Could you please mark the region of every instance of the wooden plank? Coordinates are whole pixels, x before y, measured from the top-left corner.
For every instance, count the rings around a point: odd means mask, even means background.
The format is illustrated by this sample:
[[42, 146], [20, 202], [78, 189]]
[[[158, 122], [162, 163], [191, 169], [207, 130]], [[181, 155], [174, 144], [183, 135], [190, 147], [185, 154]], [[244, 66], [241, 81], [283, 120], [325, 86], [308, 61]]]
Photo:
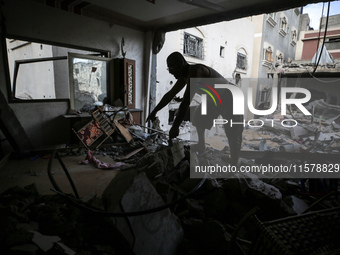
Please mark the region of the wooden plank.
[[123, 126], [117, 121], [114, 121], [114, 122], [116, 126], [119, 130], [122, 136], [123, 135], [124, 137], [129, 144], [130, 140], [131, 142], [133, 138], [130, 132]]
[[144, 147], [140, 147], [142, 148], [139, 148], [122, 157], [118, 160], [124, 160], [128, 159], [139, 152], [144, 149]]

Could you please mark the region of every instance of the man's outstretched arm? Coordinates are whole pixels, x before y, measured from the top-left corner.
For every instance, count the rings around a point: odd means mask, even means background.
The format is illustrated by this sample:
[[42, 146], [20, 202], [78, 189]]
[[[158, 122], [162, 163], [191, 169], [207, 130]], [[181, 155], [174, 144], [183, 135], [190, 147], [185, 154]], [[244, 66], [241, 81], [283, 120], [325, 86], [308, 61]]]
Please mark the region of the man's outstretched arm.
[[184, 119], [186, 117], [189, 110], [191, 100], [193, 95], [190, 95], [190, 78], [200, 78], [209, 77], [209, 71], [206, 67], [202, 66], [193, 66], [190, 68], [189, 75], [187, 81], [187, 86], [182, 101], [180, 105], [175, 119], [169, 133], [170, 139], [177, 137], [179, 133], [179, 127]]
[[160, 102], [158, 103], [154, 109], [147, 118], [146, 122], [147, 121], [148, 122], [149, 120], [154, 121], [156, 115], [158, 111], [165, 107], [176, 95], [177, 93], [181, 91], [186, 84], [186, 80], [184, 79], [179, 79], [172, 88], [172, 89], [167, 92], [162, 98]]
[[188, 113], [191, 100], [190, 95], [190, 90], [188, 85], [185, 92], [181, 103], [174, 121], [169, 133], [170, 139], [177, 137], [179, 133], [179, 127], [182, 122], [187, 114]]

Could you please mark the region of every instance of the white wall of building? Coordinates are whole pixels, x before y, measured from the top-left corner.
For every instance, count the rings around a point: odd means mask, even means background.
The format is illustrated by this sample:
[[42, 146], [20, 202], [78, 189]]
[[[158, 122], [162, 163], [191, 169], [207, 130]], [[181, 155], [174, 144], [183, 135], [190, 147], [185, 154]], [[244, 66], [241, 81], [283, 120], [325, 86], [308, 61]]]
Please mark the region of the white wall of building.
[[[167, 33], [165, 43], [162, 49], [157, 56], [157, 69], [156, 104], [160, 101], [163, 95], [175, 84], [176, 80], [167, 70], [166, 58], [173, 52], [176, 51], [183, 53], [184, 33], [188, 33], [203, 39], [204, 47], [204, 59], [202, 60], [189, 56], [185, 56], [186, 60], [191, 64], [199, 63], [204, 64], [213, 68], [229, 80], [233, 80], [237, 71], [240, 74], [242, 79], [251, 77], [251, 66], [253, 54], [253, 43], [254, 25], [248, 17], [241, 19], [192, 28]], [[168, 131], [172, 125], [168, 125], [169, 111], [172, 106], [168, 105], [158, 112], [157, 116], [159, 117], [162, 129]], [[237, 52], [245, 53], [247, 57], [247, 66], [246, 70], [242, 70], [236, 69], [237, 56]], [[224, 46], [224, 57], [220, 55], [220, 48]], [[177, 96], [183, 97], [184, 89]]]
[[[16, 83], [16, 97], [22, 99], [44, 99], [55, 98], [54, 77], [54, 72], [53, 63], [51, 62], [45, 62], [25, 64], [20, 65]], [[25, 44], [29, 42], [7, 39], [7, 52], [11, 82], [13, 85], [14, 67], [14, 60], [27, 60], [35, 58], [53, 57], [52, 49], [52, 45], [43, 45], [46, 47], [42, 47], [42, 44], [33, 43]], [[40, 89], [33, 89], [38, 88]]]

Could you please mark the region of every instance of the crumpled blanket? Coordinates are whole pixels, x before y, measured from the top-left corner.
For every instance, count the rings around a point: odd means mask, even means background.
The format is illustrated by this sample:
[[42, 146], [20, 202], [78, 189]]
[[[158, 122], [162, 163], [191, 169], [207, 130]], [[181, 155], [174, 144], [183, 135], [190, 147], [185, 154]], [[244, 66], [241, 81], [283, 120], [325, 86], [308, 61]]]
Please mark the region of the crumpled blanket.
[[107, 163], [99, 160], [95, 157], [93, 156], [93, 152], [90, 150], [88, 150], [86, 157], [84, 160], [79, 162], [79, 164], [87, 165], [91, 164], [91, 163], [96, 165], [97, 168], [102, 169], [113, 169], [117, 170], [123, 166], [127, 164], [123, 162], [117, 162], [113, 164]]

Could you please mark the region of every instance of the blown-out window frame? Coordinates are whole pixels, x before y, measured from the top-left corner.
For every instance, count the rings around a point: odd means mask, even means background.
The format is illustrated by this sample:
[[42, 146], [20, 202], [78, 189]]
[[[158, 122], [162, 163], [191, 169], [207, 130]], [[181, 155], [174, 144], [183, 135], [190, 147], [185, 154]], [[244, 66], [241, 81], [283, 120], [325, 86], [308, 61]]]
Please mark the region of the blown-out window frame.
[[193, 57], [202, 60], [204, 59], [204, 50], [203, 39], [199, 37], [193, 35], [186, 32], [184, 32], [183, 51], [183, 55]]
[[[34, 43], [38, 44], [42, 47], [48, 46], [66, 48], [70, 50], [74, 50], [76, 52], [94, 52], [95, 55], [100, 56], [109, 57], [111, 53], [107, 50], [89, 48], [78, 46], [57, 43], [49, 41], [45, 41], [37, 40], [33, 38], [22, 37], [14, 35], [6, 34], [1, 34], [2, 45], [3, 47], [3, 52], [6, 52], [3, 61], [5, 72], [6, 82], [8, 101], [11, 103], [22, 103], [59, 102], [63, 101], [70, 102], [70, 95], [66, 96], [51, 98], [20, 98], [15, 94], [18, 88], [17, 79], [18, 73], [20, 76], [20, 67], [26, 67], [31, 64], [35, 64], [52, 62], [56, 62], [60, 63], [65, 60], [66, 70], [69, 70], [67, 60], [67, 54], [60, 55], [49, 57], [43, 57], [23, 58], [16, 58], [11, 61], [11, 65], [12, 71], [10, 71], [9, 60], [8, 54], [14, 49], [7, 44], [7, 40], [12, 42], [17, 40], [19, 41], [23, 41], [23, 46], [29, 45]], [[69, 91], [69, 86], [68, 82], [65, 86], [65, 90]], [[65, 77], [67, 81], [68, 81], [68, 73]], [[14, 47], [15, 50], [21, 47]]]
[[237, 60], [236, 65], [237, 69], [244, 70], [244, 71], [247, 70], [247, 55], [243, 54], [244, 53], [237, 52]]

